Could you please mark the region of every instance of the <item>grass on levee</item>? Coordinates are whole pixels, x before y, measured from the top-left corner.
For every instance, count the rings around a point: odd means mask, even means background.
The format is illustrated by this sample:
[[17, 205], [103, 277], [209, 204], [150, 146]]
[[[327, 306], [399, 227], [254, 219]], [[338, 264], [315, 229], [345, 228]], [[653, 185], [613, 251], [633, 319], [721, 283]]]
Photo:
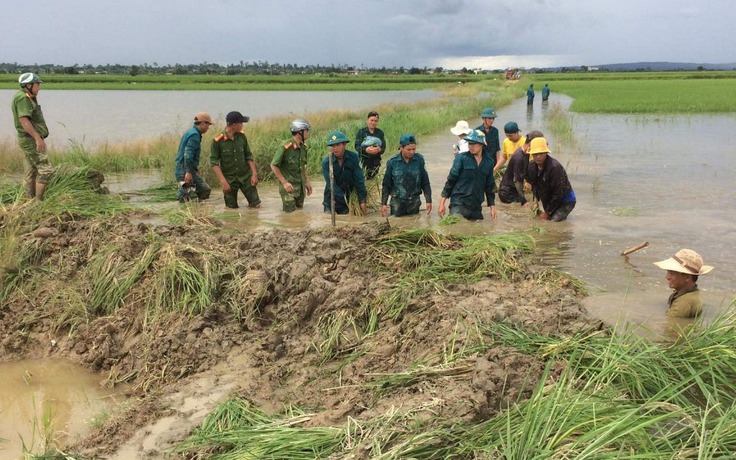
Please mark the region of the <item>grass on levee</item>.
[[[705, 326], [688, 329], [676, 343], [657, 343], [637, 335], [632, 330], [586, 331], [569, 336], [534, 335], [503, 323], [483, 324], [479, 344], [463, 357], [470, 358], [494, 347], [507, 347], [543, 359], [547, 366], [528, 399], [518, 399], [488, 419], [472, 421], [448, 420], [424, 414], [433, 408], [395, 409], [367, 420], [350, 416], [342, 427], [303, 427], [318, 410], [308, 413], [292, 407], [279, 414], [268, 415], [243, 397], [235, 397], [218, 408], [177, 449], [178, 454], [215, 459], [255, 458], [268, 452], [278, 452], [278, 458], [364, 458], [386, 459], [499, 458], [507, 459], [580, 458], [612, 459], [627, 458], [731, 458], [736, 445], [736, 317], [732, 312]], [[382, 383], [390, 382], [389, 391], [439, 376], [445, 379], [467, 378], [463, 364], [451, 366], [444, 365], [383, 376]]]

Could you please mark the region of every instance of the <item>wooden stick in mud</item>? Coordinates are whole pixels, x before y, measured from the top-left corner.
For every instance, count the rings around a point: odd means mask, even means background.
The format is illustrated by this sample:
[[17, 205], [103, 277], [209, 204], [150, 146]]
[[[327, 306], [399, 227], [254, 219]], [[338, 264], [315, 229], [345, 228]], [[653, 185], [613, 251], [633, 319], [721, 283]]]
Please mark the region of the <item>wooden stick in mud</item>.
[[623, 251], [620, 255], [625, 256], [626, 256], [632, 253], [648, 246], [649, 244], [648, 242], [644, 242], [642, 243], [637, 245]]
[[335, 187], [333, 164], [334, 154], [330, 150], [329, 157], [329, 168], [330, 190], [331, 216], [331, 221], [333, 228], [336, 224], [335, 198], [334, 185]]

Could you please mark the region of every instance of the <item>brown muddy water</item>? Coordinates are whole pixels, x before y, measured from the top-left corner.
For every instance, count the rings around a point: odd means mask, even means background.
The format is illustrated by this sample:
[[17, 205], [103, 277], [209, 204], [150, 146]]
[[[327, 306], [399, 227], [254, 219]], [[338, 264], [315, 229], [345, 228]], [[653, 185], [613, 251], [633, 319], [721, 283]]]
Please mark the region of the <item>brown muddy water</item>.
[[99, 387], [101, 376], [70, 362], [58, 360], [24, 360], [15, 362], [0, 363], [0, 459], [20, 459], [23, 444], [29, 451], [36, 452], [50, 430], [44, 430], [44, 424], [48, 423], [54, 440], [71, 441], [82, 437], [114, 407], [124, 401], [122, 386], [112, 390]]
[[[191, 121], [196, 113], [204, 111], [209, 112], [215, 120], [224, 123], [225, 114], [236, 109], [255, 121], [267, 117], [292, 114], [296, 117], [324, 110], [368, 110], [376, 105], [388, 103], [413, 103], [437, 98], [442, 94], [432, 90], [400, 91], [181, 91], [42, 90], [39, 97], [51, 133], [47, 142], [60, 149], [69, 143], [84, 144], [104, 142], [119, 142], [153, 138], [168, 132], [179, 134], [191, 126]], [[10, 110], [0, 110], [0, 141], [15, 142], [15, 131]], [[7, 108], [16, 90], [0, 90], [0, 101], [6, 101]]]
[[[698, 251], [716, 270], [698, 280], [704, 304], [704, 318], [711, 319], [728, 307], [736, 297], [736, 265], [730, 257], [736, 244], [733, 220], [736, 215], [736, 203], [730, 196], [735, 183], [736, 163], [732, 160], [736, 121], [732, 115], [643, 116], [639, 115], [590, 115], [572, 114], [574, 141], [563, 143], [548, 132], [548, 107], [537, 104], [529, 111], [524, 99], [500, 110], [495, 124], [502, 132], [505, 122], [517, 121], [524, 132], [536, 129], [543, 130], [551, 144], [552, 155], [566, 167], [579, 202], [570, 218], [560, 224], [532, 220], [528, 212], [517, 205], [498, 204], [498, 219], [475, 223], [463, 222], [447, 227], [440, 226], [438, 214], [389, 219], [396, 226], [429, 226], [440, 231], [467, 234], [492, 234], [532, 228], [538, 234], [540, 254], [547, 262], [582, 280], [591, 292], [585, 303], [592, 314], [612, 324], [622, 322], [643, 327], [642, 333], [662, 333], [673, 324], [666, 316], [666, 300], [670, 292], [663, 272], [652, 263], [667, 258], [685, 246]], [[289, 214], [281, 212], [280, 199], [276, 187], [258, 186], [263, 203], [261, 209], [226, 210], [219, 192], [215, 191], [212, 200], [201, 205], [222, 216], [226, 225], [246, 229], [262, 226], [281, 226], [289, 228], [330, 226], [330, 216], [322, 211], [324, 179], [312, 176], [315, 193], [307, 199], [304, 210]], [[419, 139], [418, 149], [426, 158], [436, 206], [452, 160], [452, 145], [457, 140], [448, 130], [457, 120], [448, 120], [447, 126], [435, 135]], [[371, 220], [383, 220], [377, 211], [366, 217], [337, 216], [338, 226]], [[110, 189], [133, 189], [154, 179], [150, 176], [119, 183]], [[646, 241], [649, 246], [626, 257], [620, 256], [621, 251]], [[566, 109], [572, 100], [559, 94], [552, 102]], [[476, 117], [467, 117], [471, 125], [481, 123]], [[328, 152], [312, 152], [323, 156]]]

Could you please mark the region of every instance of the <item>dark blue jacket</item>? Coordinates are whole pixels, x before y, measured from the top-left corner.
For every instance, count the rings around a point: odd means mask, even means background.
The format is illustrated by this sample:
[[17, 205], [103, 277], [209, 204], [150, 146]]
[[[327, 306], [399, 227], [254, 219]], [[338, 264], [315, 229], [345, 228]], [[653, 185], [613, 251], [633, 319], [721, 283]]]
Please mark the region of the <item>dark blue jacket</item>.
[[177, 180], [183, 180], [186, 172], [193, 174], [199, 169], [202, 135], [196, 125], [191, 128], [183, 135], [179, 145], [176, 160], [175, 173]]
[[[347, 206], [349, 194], [356, 190], [360, 203], [365, 203], [367, 199], [367, 192], [363, 170], [360, 165], [358, 154], [347, 149], [344, 153], [344, 158], [341, 167], [336, 158], [333, 161], [333, 171], [335, 186], [335, 199], [336, 203], [341, 203]], [[330, 206], [330, 189], [329, 166], [329, 159], [331, 155], [327, 155], [322, 162], [322, 171], [325, 182], [324, 197], [323, 204], [328, 210]]]
[[495, 183], [493, 173], [494, 162], [484, 154], [481, 155], [481, 161], [479, 165], [474, 156], [468, 152], [464, 152], [455, 156], [451, 169], [441, 195], [446, 198], [450, 198], [451, 204], [457, 204], [473, 210], [481, 211], [485, 196], [488, 206], [495, 205]]
[[404, 200], [408, 201], [419, 200], [420, 195], [424, 192], [426, 203], [432, 203], [431, 188], [424, 158], [421, 154], [415, 153], [408, 163], [405, 161], [401, 153], [397, 153], [388, 160], [386, 164], [386, 170], [383, 179], [381, 205], [387, 205], [389, 196], [394, 200]]

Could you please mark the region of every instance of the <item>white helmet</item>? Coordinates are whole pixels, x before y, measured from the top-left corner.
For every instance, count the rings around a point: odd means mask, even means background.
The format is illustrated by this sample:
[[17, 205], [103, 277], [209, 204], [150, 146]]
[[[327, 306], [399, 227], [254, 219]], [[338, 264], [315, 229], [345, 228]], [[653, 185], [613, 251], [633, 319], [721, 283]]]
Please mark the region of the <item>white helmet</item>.
[[310, 130], [310, 125], [309, 123], [306, 119], [300, 118], [293, 120], [290, 125], [290, 129], [292, 133], [296, 133], [301, 131], [304, 130]]
[[18, 80], [21, 87], [24, 87], [29, 84], [38, 83], [42, 83], [42, 80], [35, 74], [31, 72], [27, 72], [20, 75], [19, 80]]

